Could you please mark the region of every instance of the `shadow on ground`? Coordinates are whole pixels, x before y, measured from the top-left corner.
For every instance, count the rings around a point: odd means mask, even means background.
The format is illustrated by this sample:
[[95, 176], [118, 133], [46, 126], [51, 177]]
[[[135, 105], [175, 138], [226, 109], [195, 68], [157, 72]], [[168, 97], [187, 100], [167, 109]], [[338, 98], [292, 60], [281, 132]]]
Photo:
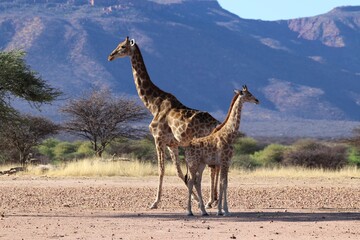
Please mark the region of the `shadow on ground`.
[[5, 217], [32, 217], [55, 218], [71, 218], [75, 217], [84, 218], [107, 218], [136, 219], [136, 218], [140, 219], [179, 220], [217, 220], [233, 222], [251, 222], [272, 221], [295, 222], [311, 222], [334, 221], [360, 221], [360, 212], [335, 211], [331, 210], [332, 211], [310, 212], [300, 212], [278, 211], [231, 212], [231, 216], [217, 216], [214, 212], [210, 212], [210, 215], [205, 217], [198, 215], [191, 217], [186, 216], [186, 213], [172, 212], [150, 212], [128, 213], [120, 214], [116, 213], [112, 214], [108, 214], [98, 213], [74, 215], [70, 214], [50, 214], [52, 215], [44, 214], [20, 214], [8, 215]]
[[232, 212], [230, 216], [218, 216], [214, 213], [210, 213], [210, 216], [203, 217], [199, 215], [199, 216], [190, 217], [186, 216], [186, 213], [163, 213], [159, 214], [155, 213], [148, 213], [130, 214], [111, 216], [117, 218], [127, 218], [131, 217], [146, 218], [171, 219], [218, 219], [224, 221], [246, 222], [253, 221], [273, 221], [296, 222], [303, 222], [326, 221], [360, 221], [360, 212], [317, 212], [313, 213], [303, 212], [265, 212]]

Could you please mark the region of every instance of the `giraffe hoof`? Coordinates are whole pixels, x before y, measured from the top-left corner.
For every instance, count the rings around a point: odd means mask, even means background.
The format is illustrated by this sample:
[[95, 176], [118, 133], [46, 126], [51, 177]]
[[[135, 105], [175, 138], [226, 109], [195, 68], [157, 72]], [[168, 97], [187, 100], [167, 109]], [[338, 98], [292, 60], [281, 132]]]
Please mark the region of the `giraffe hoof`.
[[157, 209], [158, 208], [157, 203], [153, 203], [150, 207], [150, 209]]
[[190, 213], [187, 213], [187, 216], [191, 217], [194, 216], [192, 212], [188, 212]]
[[217, 212], [217, 216], [223, 216], [223, 213], [221, 212]]
[[232, 215], [228, 212], [223, 214], [224, 217], [228, 217]]
[[206, 212], [205, 212], [203, 213], [202, 214], [203, 217], [209, 216], [210, 215]]

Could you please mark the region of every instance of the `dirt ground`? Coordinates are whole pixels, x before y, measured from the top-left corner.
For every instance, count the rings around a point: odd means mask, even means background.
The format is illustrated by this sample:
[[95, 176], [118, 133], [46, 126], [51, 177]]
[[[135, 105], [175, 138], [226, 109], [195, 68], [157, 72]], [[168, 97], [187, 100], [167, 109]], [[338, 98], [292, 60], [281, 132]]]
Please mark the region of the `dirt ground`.
[[[165, 177], [163, 198], [158, 210], [147, 209], [156, 195], [157, 177], [135, 178], [116, 177], [110, 178], [59, 178], [16, 176], [0, 176], [0, 239], [160, 239], [266, 239], [270, 240], [293, 239], [360, 239], [360, 178], [337, 178], [333, 179], [315, 178], [307, 178], [301, 179], [245, 177], [231, 176], [229, 184], [229, 208], [232, 214], [228, 217], [216, 216], [216, 209], [209, 209], [209, 217], [202, 217], [194, 204], [194, 217], [186, 217], [186, 206], [187, 192], [185, 186], [177, 177]], [[203, 186], [205, 200], [208, 196], [208, 184], [206, 175]]]

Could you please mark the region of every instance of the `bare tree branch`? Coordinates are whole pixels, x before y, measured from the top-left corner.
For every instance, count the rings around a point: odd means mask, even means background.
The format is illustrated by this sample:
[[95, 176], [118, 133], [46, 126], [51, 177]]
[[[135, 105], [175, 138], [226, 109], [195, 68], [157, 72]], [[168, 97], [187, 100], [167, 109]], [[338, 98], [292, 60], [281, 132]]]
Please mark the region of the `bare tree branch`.
[[144, 134], [143, 128], [137, 127], [137, 124], [150, 116], [147, 110], [135, 100], [122, 97], [115, 98], [108, 89], [102, 89], [97, 91], [93, 90], [89, 93], [78, 99], [69, 100], [68, 102], [61, 110], [64, 114], [68, 116], [68, 120], [63, 124], [63, 128], [67, 131], [73, 134], [89, 140], [90, 141], [97, 156], [101, 156], [107, 145], [117, 137], [129, 137], [131, 138], [138, 137]]
[[10, 121], [3, 121], [0, 126], [0, 137], [7, 142], [7, 146], [15, 148], [19, 152], [21, 165], [24, 165], [27, 158], [30, 153], [32, 148], [40, 143], [44, 139], [50, 135], [58, 133], [59, 126], [51, 121], [45, 118], [26, 114], [22, 115], [21, 114], [16, 118], [15, 118]]

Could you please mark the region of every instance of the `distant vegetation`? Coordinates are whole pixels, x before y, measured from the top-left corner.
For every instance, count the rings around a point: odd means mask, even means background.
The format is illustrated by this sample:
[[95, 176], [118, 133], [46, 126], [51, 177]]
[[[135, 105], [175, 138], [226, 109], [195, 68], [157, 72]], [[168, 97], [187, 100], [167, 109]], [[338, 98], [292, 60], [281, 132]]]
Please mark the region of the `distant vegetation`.
[[[16, 98], [23, 99], [39, 109], [42, 103], [50, 103], [61, 95], [60, 91], [50, 86], [25, 64], [24, 52], [11, 51], [13, 52], [0, 52], [0, 64], [4, 71], [0, 75], [0, 164], [18, 164], [30, 166], [40, 164], [50, 164], [58, 169], [67, 169], [67, 175], [116, 175], [122, 165], [132, 163], [127, 167], [139, 169], [135, 171], [154, 172], [152, 167], [147, 170], [137, 168], [136, 166], [156, 166], [157, 158], [153, 137], [144, 134], [149, 131], [139, 123], [148, 117], [147, 110], [135, 100], [113, 96], [108, 89], [94, 89], [90, 92], [85, 93], [78, 99], [71, 99], [60, 109], [67, 119], [61, 124], [56, 124], [45, 118], [20, 113], [9, 104]], [[251, 170], [266, 168], [298, 167], [312, 169], [338, 170], [348, 166], [360, 167], [360, 128], [354, 130], [354, 137], [348, 141], [338, 142], [332, 142], [304, 139], [293, 142], [260, 141], [249, 137], [239, 137], [234, 145], [233, 169]], [[63, 141], [51, 136], [60, 132], [66, 132], [77, 136], [83, 140], [71, 141]], [[94, 159], [95, 156], [107, 162], [92, 160], [88, 161], [83, 159]], [[185, 159], [184, 152], [180, 151], [180, 159]], [[83, 170], [95, 166], [92, 170]]]
[[[27, 65], [25, 59], [25, 51], [5, 51], [0, 53], [0, 163], [17, 162], [24, 166], [30, 163], [39, 162], [48, 163], [83, 158], [94, 154], [100, 158], [108, 145], [118, 138], [140, 138], [144, 136], [145, 130], [140, 121], [148, 118], [149, 114], [145, 107], [136, 100], [128, 98], [115, 96], [107, 89], [96, 88], [90, 92], [86, 92], [78, 99], [70, 98], [60, 110], [66, 118], [61, 124], [56, 124], [46, 118], [22, 113], [12, 106], [13, 101], [20, 99], [27, 102], [35, 109], [40, 110], [42, 104], [51, 103], [63, 94], [62, 92], [52, 87]], [[49, 137], [60, 132], [67, 132], [89, 141], [87, 142], [63, 142]]]
[[[360, 149], [355, 145], [348, 143], [344, 143], [320, 141], [308, 139], [301, 139], [291, 144], [265, 143], [248, 137], [238, 138], [235, 144], [235, 152], [232, 163], [232, 169], [251, 170], [255, 170], [261, 168], [267, 168], [272, 169], [286, 167], [296, 167], [312, 169], [337, 170], [347, 167], [360, 167]], [[91, 159], [95, 157], [95, 153], [89, 141], [63, 141], [53, 138], [49, 138], [33, 149], [32, 157], [39, 163], [45, 164], [49, 163], [56, 166], [72, 165], [76, 162], [82, 161], [85, 159]], [[129, 162], [156, 166], [157, 161], [155, 147], [153, 140], [151, 136], [146, 137], [138, 140], [123, 138], [118, 138], [111, 142], [103, 154], [102, 161], [118, 162], [124, 164]], [[12, 159], [2, 155], [0, 158], [1, 164], [8, 164], [14, 162]], [[169, 156], [168, 163], [171, 164]], [[186, 157], [181, 154], [181, 158]]]
[[[126, 99], [112, 98], [110, 92], [95, 91], [84, 96], [80, 99], [70, 99], [68, 103], [62, 110], [68, 117], [68, 121], [59, 126], [46, 119], [19, 113], [12, 105], [12, 101], [20, 99], [28, 103], [36, 109], [57, 99], [62, 94], [60, 90], [52, 87], [27, 65], [25, 61], [25, 53], [21, 51], [11, 51], [9, 52], [0, 52], [0, 124], [0, 164], [18, 164], [31, 166], [37, 164], [50, 164], [60, 169], [68, 169], [68, 175], [116, 175], [123, 166], [134, 167], [140, 171], [136, 166], [151, 166], [151, 170], [144, 172], [152, 172], [157, 160], [153, 138], [149, 136], [144, 136], [143, 126], [139, 125], [138, 121], [146, 119], [147, 115], [142, 106], [137, 105], [136, 101]], [[311, 140], [307, 139], [294, 142], [262, 141], [247, 137], [239, 138], [234, 145], [234, 153], [232, 165], [233, 169], [238, 169], [255, 171], [263, 168], [274, 169], [286, 167], [296, 167], [311, 169], [336, 170], [343, 169], [349, 166], [360, 167], [360, 129], [355, 129], [353, 138], [348, 141], [339, 142]], [[65, 141], [54, 138], [53, 134], [65, 131], [76, 134], [86, 140]], [[92, 160], [95, 155], [108, 162]], [[179, 158], [184, 159], [183, 151]]]

